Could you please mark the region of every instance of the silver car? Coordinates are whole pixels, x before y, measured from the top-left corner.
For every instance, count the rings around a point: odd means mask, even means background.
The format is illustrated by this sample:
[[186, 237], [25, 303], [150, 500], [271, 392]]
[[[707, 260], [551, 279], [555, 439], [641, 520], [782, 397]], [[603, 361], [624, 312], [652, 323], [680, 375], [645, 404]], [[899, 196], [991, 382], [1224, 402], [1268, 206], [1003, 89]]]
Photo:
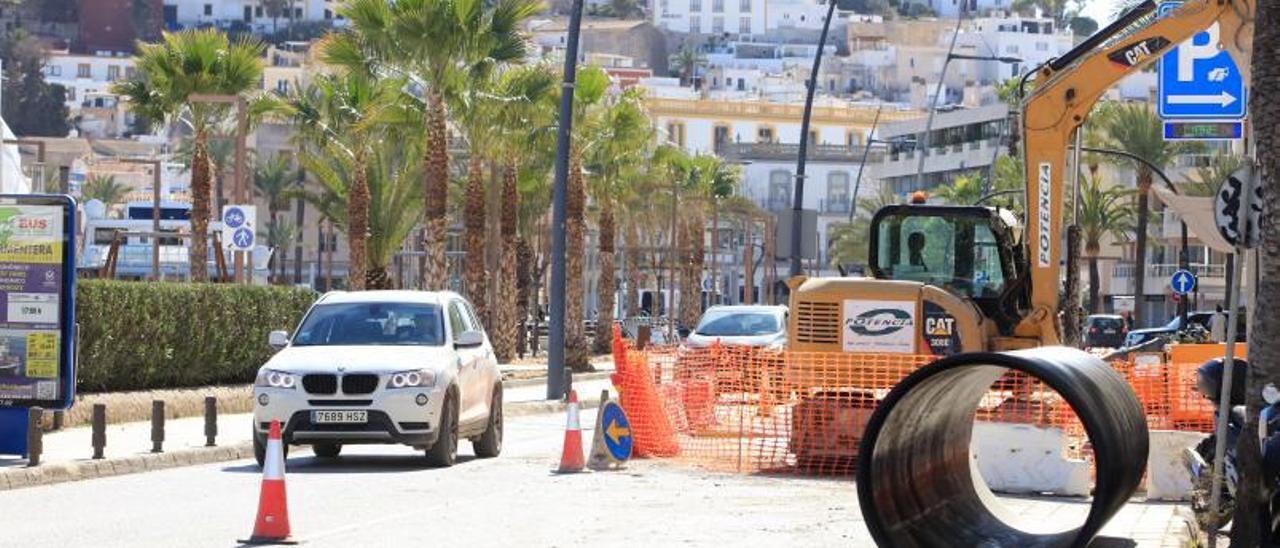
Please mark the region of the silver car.
[[788, 309], [784, 306], [762, 305], [719, 305], [711, 307], [705, 311], [697, 326], [686, 339], [687, 346], [694, 348], [706, 347], [717, 341], [725, 346], [746, 346], [779, 349], [785, 347], [787, 336], [787, 321]]

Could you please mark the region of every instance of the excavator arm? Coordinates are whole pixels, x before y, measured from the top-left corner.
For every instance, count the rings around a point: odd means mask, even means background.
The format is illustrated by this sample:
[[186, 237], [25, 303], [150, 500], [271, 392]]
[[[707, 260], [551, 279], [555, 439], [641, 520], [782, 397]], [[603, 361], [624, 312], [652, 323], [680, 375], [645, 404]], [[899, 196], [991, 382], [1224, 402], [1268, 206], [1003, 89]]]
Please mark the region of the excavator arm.
[[1255, 0], [1190, 0], [1163, 17], [1155, 18], [1156, 4], [1147, 0], [1067, 53], [1041, 66], [1034, 75], [1035, 90], [1023, 105], [1023, 133], [1025, 156], [1028, 264], [1031, 277], [1030, 311], [1015, 329], [1015, 337], [1038, 338], [1045, 345], [1060, 343], [1055, 321], [1059, 303], [1060, 261], [1068, 147], [1074, 131], [1082, 124], [1101, 95], [1127, 75], [1143, 70], [1171, 49], [1217, 23], [1220, 46], [1229, 51], [1240, 68], [1247, 86], [1250, 81], [1250, 58]]

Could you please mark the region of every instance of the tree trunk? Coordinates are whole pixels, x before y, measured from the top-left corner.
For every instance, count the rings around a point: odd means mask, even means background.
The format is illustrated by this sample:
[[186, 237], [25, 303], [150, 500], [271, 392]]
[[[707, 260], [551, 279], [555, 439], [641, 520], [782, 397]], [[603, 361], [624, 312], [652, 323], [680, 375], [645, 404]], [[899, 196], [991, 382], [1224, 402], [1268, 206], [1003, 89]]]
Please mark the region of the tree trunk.
[[1063, 344], [1075, 347], [1082, 347], [1081, 332], [1081, 315], [1079, 277], [1080, 240], [1081, 232], [1080, 227], [1074, 221], [1067, 229], [1067, 250], [1066, 257], [1067, 269], [1064, 287], [1065, 297], [1059, 307], [1062, 314], [1062, 322], [1061, 329]]
[[208, 280], [207, 266], [208, 262], [208, 224], [210, 217], [210, 172], [207, 145], [208, 133], [201, 131], [194, 136], [193, 145], [191, 186], [192, 192], [191, 233], [191, 243], [189, 248], [190, 266], [190, 278], [192, 282], [204, 282]]
[[629, 317], [635, 317], [639, 315], [639, 293], [641, 282], [640, 253], [636, 223], [633, 218], [626, 223], [626, 264], [627, 280], [624, 301], [624, 314]]
[[599, 226], [599, 255], [600, 275], [598, 287], [599, 303], [593, 349], [596, 354], [605, 354], [610, 353], [616, 298], [615, 247], [615, 220], [612, 200], [605, 198], [601, 203]]
[[357, 151], [354, 158], [352, 183], [349, 193], [347, 211], [348, 220], [347, 232], [349, 252], [348, 281], [348, 290], [359, 291], [365, 289], [367, 263], [366, 246], [369, 229], [369, 206], [370, 198], [363, 152]]
[[701, 211], [694, 211], [685, 226], [685, 236], [687, 244], [688, 255], [685, 260], [686, 268], [685, 285], [680, 308], [681, 322], [685, 327], [692, 329], [696, 325], [702, 314], [702, 281], [705, 258], [704, 225]]
[[[1274, 313], [1280, 306], [1280, 155], [1275, 151], [1280, 142], [1273, 128], [1280, 127], [1280, 56], [1274, 46], [1280, 42], [1280, 7], [1274, 2], [1259, 2], [1254, 25], [1251, 96], [1254, 127], [1262, 129], [1253, 133], [1263, 198], [1258, 261], [1260, 272], [1251, 278], [1257, 282], [1255, 300], [1247, 308], [1249, 312], [1272, 311], [1253, 315], [1252, 330], [1247, 336], [1250, 341], [1280, 341], [1280, 316]], [[1241, 475], [1232, 532], [1232, 546], [1256, 546], [1262, 544], [1263, 534], [1268, 533], [1269, 520], [1259, 523], [1258, 519], [1265, 516], [1267, 492], [1276, 486], [1265, 484], [1257, 438], [1251, 435], [1241, 435], [1238, 440], [1237, 453]], [[1280, 348], [1273, 344], [1250, 344], [1246, 407], [1247, 420], [1243, 433], [1257, 432], [1259, 414], [1263, 404], [1261, 397], [1262, 388], [1271, 382], [1280, 387]], [[1233, 297], [1232, 302], [1249, 301]]]
[[370, 267], [367, 271], [365, 279], [365, 288], [373, 290], [393, 289], [393, 285], [386, 266], [384, 265], [377, 265]]
[[1144, 309], [1144, 301], [1146, 258], [1149, 209], [1149, 197], [1153, 174], [1145, 168], [1140, 168], [1138, 172], [1137, 187], [1137, 214], [1136, 243], [1134, 269], [1134, 297], [1135, 303], [1133, 315], [1133, 323], [1135, 328], [1146, 328]]
[[566, 295], [565, 326], [566, 344], [565, 355], [566, 365], [574, 371], [587, 371], [589, 366], [589, 351], [585, 336], [584, 313], [584, 275], [583, 260], [585, 241], [585, 192], [580, 154], [575, 146], [571, 151], [571, 165], [567, 185], [566, 222]]
[[519, 288], [522, 284], [517, 279], [517, 229], [519, 202], [519, 195], [517, 185], [517, 169], [514, 161], [509, 161], [504, 171], [502, 191], [500, 226], [502, 251], [498, 274], [497, 295], [494, 312], [494, 324], [491, 328], [494, 350], [499, 362], [508, 364], [515, 356], [519, 320], [517, 316], [517, 301]]
[[535, 259], [533, 249], [525, 238], [519, 237], [515, 241], [516, 252], [516, 302], [519, 327], [516, 334], [516, 353], [522, 357], [529, 351], [529, 329], [532, 323], [531, 319], [534, 263]]
[[427, 136], [425, 163], [424, 245], [425, 257], [422, 272], [422, 285], [424, 290], [448, 290], [448, 265], [446, 256], [447, 240], [447, 200], [449, 177], [449, 161], [447, 123], [445, 107], [440, 93], [433, 89], [428, 95], [429, 108], [426, 116]]
[[1089, 289], [1089, 307], [1090, 313], [1095, 314], [1101, 313], [1100, 280], [1100, 276], [1098, 254], [1095, 252], [1090, 252], [1088, 259], [1088, 265], [1090, 278]]
[[484, 183], [481, 159], [477, 150], [473, 149], [470, 154], [468, 165], [468, 179], [466, 185], [464, 219], [464, 252], [465, 292], [482, 324], [491, 332], [493, 325], [488, 316], [486, 293], [487, 281], [485, 259], [485, 227], [486, 221]]

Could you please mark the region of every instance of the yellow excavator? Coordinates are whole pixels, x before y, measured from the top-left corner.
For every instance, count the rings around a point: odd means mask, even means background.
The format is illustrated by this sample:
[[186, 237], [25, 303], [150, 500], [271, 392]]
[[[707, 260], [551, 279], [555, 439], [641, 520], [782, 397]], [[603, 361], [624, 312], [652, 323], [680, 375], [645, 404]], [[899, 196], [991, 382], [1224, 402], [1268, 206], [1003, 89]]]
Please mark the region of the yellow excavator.
[[1012, 350], [1061, 343], [1058, 317], [1064, 208], [1068, 148], [1072, 137], [1102, 95], [1125, 76], [1143, 70], [1172, 48], [1216, 24], [1221, 48], [1229, 50], [1248, 83], [1255, 0], [1189, 0], [1166, 15], [1157, 17], [1155, 2], [1147, 0], [1058, 58], [1051, 60], [1033, 73], [1034, 92], [1023, 103], [1021, 123], [1025, 154], [1025, 224], [1008, 210], [981, 206], [947, 206], [916, 203], [888, 206], [876, 212], [870, 225], [869, 278], [795, 278], [791, 280], [789, 347], [793, 351], [858, 352], [948, 355], [963, 352]]
[[[876, 212], [870, 225], [869, 277], [793, 278], [788, 283], [791, 290], [788, 346], [793, 357], [808, 352], [855, 352], [871, 359], [831, 360], [795, 360], [785, 366], [782, 385], [802, 395], [793, 418], [790, 446], [799, 462], [856, 457], [855, 439], [841, 432], [861, 432], [889, 380], [901, 378], [902, 364], [923, 364], [918, 355], [949, 356], [962, 353], [1016, 350], [1060, 344], [1059, 297], [1062, 274], [1064, 200], [1069, 142], [1102, 95], [1125, 76], [1144, 70], [1172, 48], [1216, 24], [1221, 48], [1230, 51], [1248, 84], [1255, 0], [1189, 0], [1164, 16], [1157, 16], [1157, 4], [1147, 0], [1058, 58], [1049, 61], [1032, 73], [1034, 89], [1022, 104], [1021, 123], [1025, 163], [1025, 222], [1009, 210], [982, 206], [950, 206], [915, 203], [888, 206]], [[888, 355], [901, 355], [904, 360], [883, 359]]]

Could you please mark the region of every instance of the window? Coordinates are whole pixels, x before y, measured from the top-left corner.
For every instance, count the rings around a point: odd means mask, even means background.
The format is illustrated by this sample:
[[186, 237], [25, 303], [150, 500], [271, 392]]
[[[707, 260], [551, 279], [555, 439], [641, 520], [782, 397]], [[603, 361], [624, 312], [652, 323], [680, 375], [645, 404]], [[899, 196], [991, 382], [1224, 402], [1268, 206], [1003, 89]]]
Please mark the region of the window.
[[284, 95], [288, 93], [289, 88], [289, 84], [287, 80], [280, 79], [276, 83], [276, 90], [279, 94]]
[[819, 143], [819, 135], [817, 130], [810, 129], [808, 133], [808, 144], [812, 146], [817, 146]]
[[739, 33], [746, 34], [751, 34], [751, 17], [741, 17], [740, 22]]
[[856, 146], [860, 144], [861, 139], [861, 135], [854, 131], [846, 131], [846, 148], [852, 149]]
[[1009, 45], [1007, 46], [1006, 47], [1006, 53], [1014, 54], [1019, 53], [1019, 49], [1017, 45]]
[[77, 65], [77, 78], [91, 78], [91, 66], [86, 63], [81, 63]]
[[832, 172], [828, 174], [827, 189], [827, 211], [835, 213], [847, 213], [849, 209], [850, 201], [849, 173], [845, 172]]
[[1049, 44], [1045, 42], [1037, 42], [1035, 45], [1037, 51], [1049, 51]]
[[120, 77], [120, 67], [116, 65], [111, 65], [107, 67], [107, 81], [117, 81]]
[[671, 122], [667, 124], [667, 134], [668, 142], [679, 146], [683, 148], [685, 145], [685, 126], [683, 122]]
[[303, 11], [302, 8], [298, 7], [294, 9], [294, 18], [297, 19], [301, 19], [303, 15]]
[[484, 332], [484, 326], [476, 314], [474, 309], [470, 303], [464, 303], [464, 308], [469, 324], [471, 330]]
[[65, 88], [66, 90], [66, 99], [69, 101], [76, 101], [76, 88], [72, 86], [69, 86]]
[[128, 79], [133, 79], [136, 73], [136, 69], [131, 66], [125, 68], [125, 77]]
[[242, 19], [243, 17], [244, 22], [249, 23], [253, 21], [253, 7], [245, 5], [243, 9], [243, 14]]
[[712, 32], [716, 34], [724, 33], [724, 18], [719, 16], [713, 17]]
[[52, 76], [61, 76], [61, 65], [51, 65], [47, 67], [47, 75]]
[[454, 301], [450, 302], [449, 311], [449, 322], [452, 335], [455, 339], [462, 333], [469, 330], [469, 326], [465, 318], [460, 301]]
[[406, 303], [336, 303], [318, 305], [309, 312], [299, 329], [293, 344], [297, 346], [370, 345], [396, 345], [439, 346], [444, 344], [443, 328], [439, 306], [432, 304]]
[[332, 11], [329, 9], [324, 9], [323, 14], [323, 19], [328, 20], [332, 19]]
[[689, 12], [702, 12], [702, 5], [701, 0], [690, 0], [689, 7]]
[[203, 15], [206, 16], [212, 16], [212, 4], [204, 4], [203, 9]]
[[724, 0], [712, 0], [713, 4], [712, 11], [716, 13], [724, 13]]
[[1003, 263], [1000, 248], [987, 220], [979, 217], [931, 215], [927, 216], [916, 213], [886, 216], [879, 221], [875, 265], [881, 276], [891, 279], [919, 281], [944, 287], [951, 292], [976, 298], [997, 298], [1004, 287]]
[[260, 18], [264, 16], [263, 7], [264, 6], [259, 5], [255, 7], [254, 12], [254, 16]]
[[102, 246], [111, 245], [117, 232], [123, 233], [124, 229], [114, 228], [96, 228], [94, 231], [94, 239], [93, 244]]
[[790, 172], [785, 170], [775, 170], [770, 173], [768, 209], [772, 211], [777, 211], [786, 209], [790, 205], [791, 193], [791, 182], [792, 176]]
[[745, 91], [745, 79], [743, 78], [738, 78], [737, 81], [737, 91]]
[[713, 151], [718, 154], [722, 153], [727, 144], [729, 143], [730, 139], [729, 135], [730, 129], [728, 125], [718, 124], [713, 128]]
[[701, 33], [701, 24], [699, 15], [690, 15], [689, 20], [689, 32], [694, 33]]
[[332, 231], [322, 233], [322, 236], [318, 244], [319, 251], [324, 252], [337, 252], [338, 242], [337, 233]]
[[739, 11], [742, 13], [750, 13], [752, 10], [752, 0], [740, 0], [740, 6]]
[[757, 143], [773, 143], [775, 135], [772, 127], [760, 127], [757, 131]]

